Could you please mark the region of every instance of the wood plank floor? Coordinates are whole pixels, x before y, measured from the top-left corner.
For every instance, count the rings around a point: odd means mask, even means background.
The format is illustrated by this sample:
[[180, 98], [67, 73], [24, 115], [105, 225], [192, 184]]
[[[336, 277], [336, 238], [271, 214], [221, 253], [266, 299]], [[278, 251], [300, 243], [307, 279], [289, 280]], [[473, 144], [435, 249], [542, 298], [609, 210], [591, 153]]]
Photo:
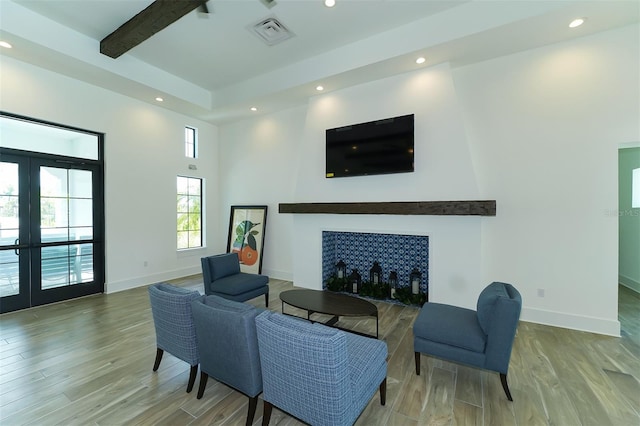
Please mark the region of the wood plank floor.
[[[246, 417], [247, 397], [210, 379], [203, 398], [197, 401], [195, 392], [185, 393], [189, 366], [166, 353], [158, 372], [151, 372], [155, 353], [155, 339], [146, 286], [114, 294], [94, 296], [2, 315], [0, 321], [0, 421], [1, 425], [242, 425]], [[387, 342], [389, 353], [387, 404], [382, 407], [377, 393], [355, 424], [364, 425], [640, 425], [640, 299], [635, 293], [620, 287], [622, 338], [615, 338], [523, 322], [519, 326], [509, 370], [509, 380], [514, 402], [507, 402], [497, 374], [450, 363], [422, 356], [422, 375], [416, 377], [414, 369], [411, 326], [419, 310], [376, 301], [380, 314], [380, 336]], [[290, 282], [271, 280], [270, 309], [281, 311], [279, 292], [293, 287]], [[375, 322], [370, 319], [354, 319], [341, 324], [365, 332], [375, 331]], [[272, 425], [297, 425], [302, 424], [279, 410], [273, 410]], [[172, 282], [203, 291], [201, 276], [193, 276]], [[262, 405], [259, 401], [254, 425], [261, 423]], [[264, 298], [257, 298], [251, 303], [264, 308]]]

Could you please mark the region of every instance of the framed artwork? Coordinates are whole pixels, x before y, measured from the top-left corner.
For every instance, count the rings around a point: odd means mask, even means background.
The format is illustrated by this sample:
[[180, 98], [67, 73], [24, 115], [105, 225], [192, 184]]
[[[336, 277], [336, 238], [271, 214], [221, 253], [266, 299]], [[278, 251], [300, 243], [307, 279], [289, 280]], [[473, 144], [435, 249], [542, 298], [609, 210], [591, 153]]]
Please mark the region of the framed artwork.
[[267, 214], [267, 205], [262, 206], [231, 206], [231, 210], [229, 226], [227, 252], [236, 252], [240, 260], [241, 272], [256, 273], [260, 274], [262, 270], [262, 260]]

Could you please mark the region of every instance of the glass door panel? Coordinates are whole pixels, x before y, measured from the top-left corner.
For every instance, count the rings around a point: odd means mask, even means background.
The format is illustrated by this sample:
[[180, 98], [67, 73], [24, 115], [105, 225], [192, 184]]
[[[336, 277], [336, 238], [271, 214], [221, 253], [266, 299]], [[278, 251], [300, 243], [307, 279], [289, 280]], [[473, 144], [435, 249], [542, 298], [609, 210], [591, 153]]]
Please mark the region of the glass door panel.
[[7, 310], [13, 310], [29, 303], [28, 286], [28, 270], [29, 266], [28, 239], [29, 234], [28, 207], [28, 180], [24, 173], [28, 170], [28, 160], [8, 155], [3, 155], [0, 164], [0, 312]]
[[[19, 199], [19, 167], [17, 163], [1, 162], [0, 168], [0, 246], [10, 246], [19, 243], [19, 217], [18, 213]], [[4, 296], [17, 295], [19, 292], [19, 257], [15, 250], [8, 248], [0, 251], [0, 297]]]

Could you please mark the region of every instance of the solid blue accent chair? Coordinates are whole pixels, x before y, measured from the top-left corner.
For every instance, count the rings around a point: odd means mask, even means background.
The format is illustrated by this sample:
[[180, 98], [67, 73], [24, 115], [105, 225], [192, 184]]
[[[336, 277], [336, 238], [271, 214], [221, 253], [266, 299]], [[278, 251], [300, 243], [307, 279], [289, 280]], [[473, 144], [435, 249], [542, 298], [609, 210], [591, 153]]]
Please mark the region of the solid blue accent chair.
[[507, 382], [507, 375], [511, 353], [521, 310], [522, 302], [520, 293], [510, 284], [493, 282], [480, 293], [477, 303], [477, 311], [454, 306], [436, 303], [424, 303], [413, 325], [416, 374], [420, 375], [420, 353], [500, 373], [501, 382], [508, 400], [513, 401]]
[[268, 285], [269, 279], [266, 275], [247, 273], [241, 272], [239, 260], [237, 253], [228, 253], [201, 258], [205, 295], [216, 295], [231, 300], [242, 302], [246, 301], [264, 294], [266, 308], [268, 304], [269, 289]]
[[192, 306], [199, 352], [201, 376], [197, 399], [201, 399], [204, 393], [209, 376], [248, 396], [249, 402], [246, 425], [252, 425], [258, 400], [258, 396], [262, 391], [262, 379], [256, 332], [255, 318], [261, 311], [254, 306], [222, 298], [214, 295], [210, 295], [194, 300]]
[[186, 362], [191, 366], [187, 392], [192, 390], [197, 373], [199, 361], [196, 340], [195, 328], [192, 315], [191, 302], [201, 297], [198, 291], [178, 287], [165, 283], [158, 283], [148, 287], [151, 308], [156, 334], [157, 351], [153, 371], [157, 371], [165, 351]]
[[385, 342], [269, 311], [265, 311], [255, 318], [262, 371], [264, 408], [263, 425], [268, 425], [273, 405], [307, 423], [315, 426], [332, 425], [352, 425], [379, 388], [381, 405], [385, 405], [386, 398], [387, 346]]

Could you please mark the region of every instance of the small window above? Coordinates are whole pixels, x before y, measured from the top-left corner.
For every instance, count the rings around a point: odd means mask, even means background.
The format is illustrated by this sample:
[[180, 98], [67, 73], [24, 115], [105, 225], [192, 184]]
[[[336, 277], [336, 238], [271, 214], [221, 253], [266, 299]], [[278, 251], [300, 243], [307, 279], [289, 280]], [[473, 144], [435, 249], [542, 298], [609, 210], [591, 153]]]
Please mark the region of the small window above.
[[197, 129], [190, 127], [185, 127], [185, 156], [189, 158], [197, 158]]

